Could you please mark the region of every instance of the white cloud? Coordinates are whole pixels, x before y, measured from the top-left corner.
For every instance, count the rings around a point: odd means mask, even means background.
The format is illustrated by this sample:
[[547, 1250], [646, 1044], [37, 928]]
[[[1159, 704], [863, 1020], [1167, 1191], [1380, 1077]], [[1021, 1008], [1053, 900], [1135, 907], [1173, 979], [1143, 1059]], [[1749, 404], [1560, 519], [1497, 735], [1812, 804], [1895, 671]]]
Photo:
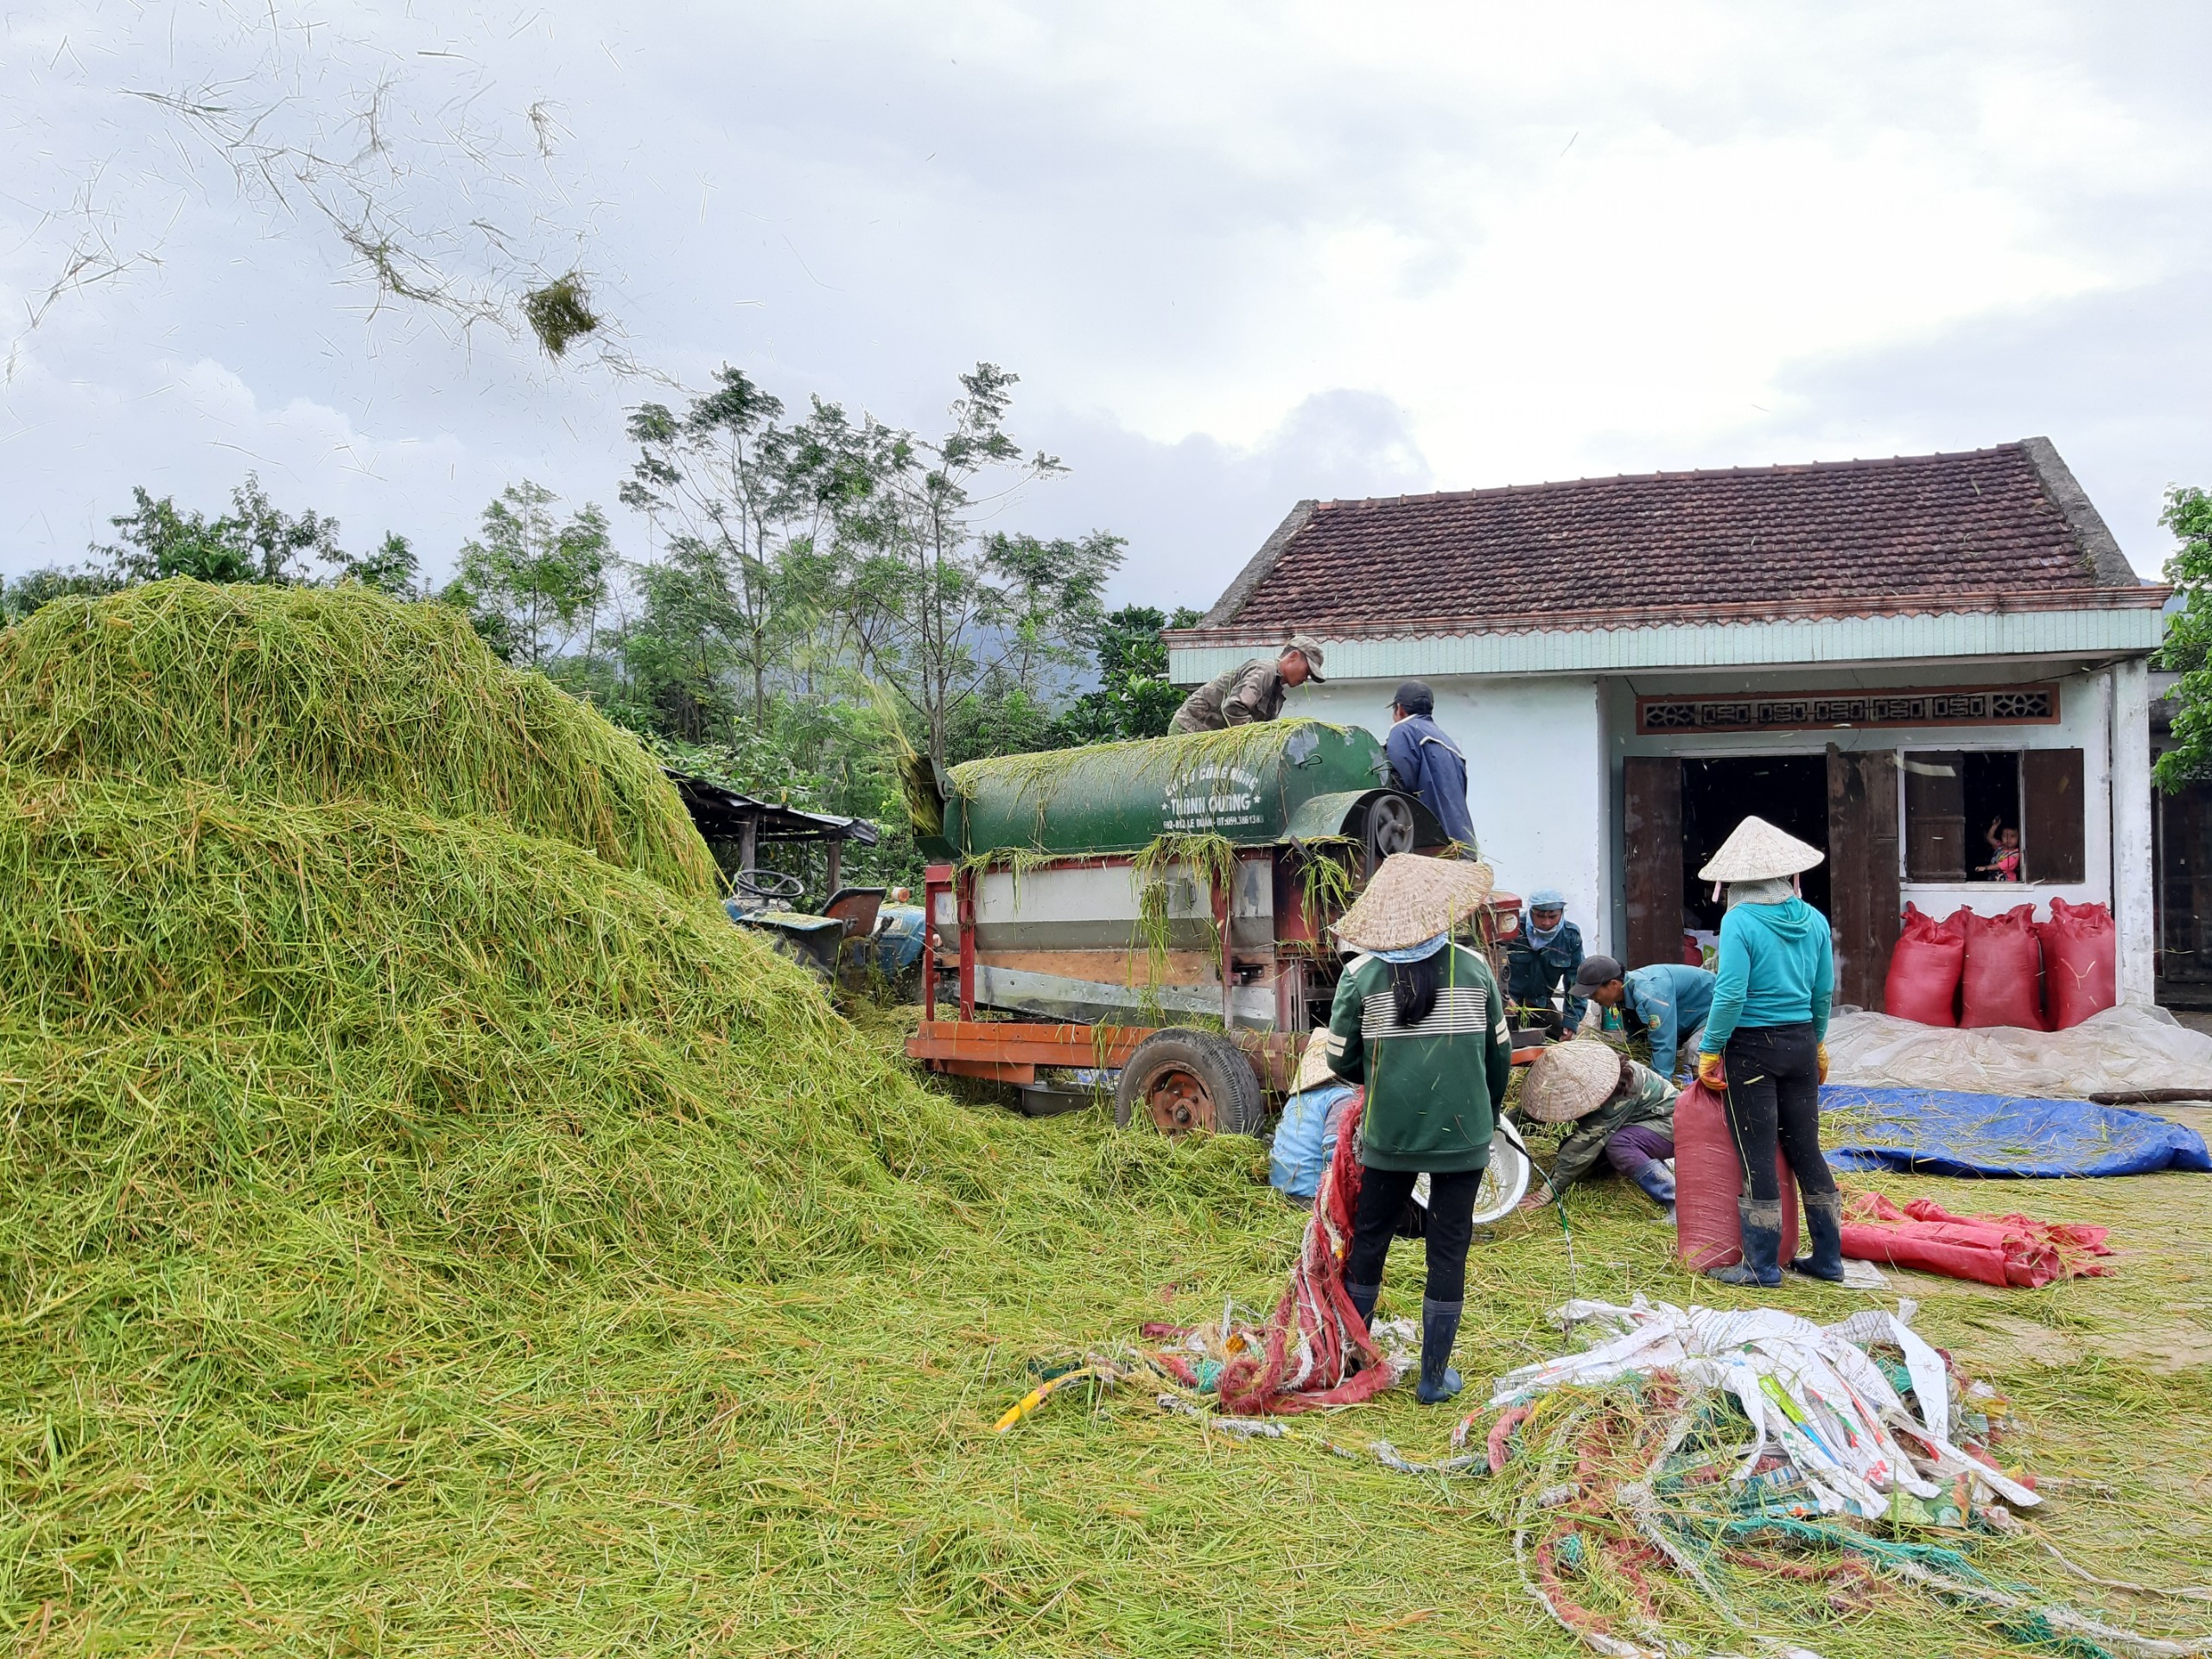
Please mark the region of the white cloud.
[[[396, 3], [277, 9], [324, 20], [318, 57], [294, 61], [302, 108], [343, 111], [347, 89], [390, 73], [425, 164], [407, 180], [409, 211], [452, 226], [483, 215], [512, 229], [524, 261], [582, 264], [639, 359], [693, 382], [729, 359], [794, 402], [814, 390], [903, 423], [933, 423], [961, 367], [987, 357], [1023, 374], [1016, 429], [1063, 454], [1075, 477], [1031, 499], [1039, 524], [1129, 534], [1131, 595], [1207, 601], [1296, 498], [1981, 443], [2048, 431], [2147, 569], [2158, 557], [2154, 479], [2212, 475], [2204, 426], [2170, 388], [2201, 383], [2209, 340], [2167, 301], [2208, 281], [2208, 128], [2190, 74], [2212, 26], [2197, 8], [2046, 4], [1096, 5], [583, 7], [410, 10]], [[0, 426], [10, 535], [0, 569], [71, 556], [138, 481], [209, 506], [253, 464], [281, 499], [338, 512], [353, 537], [402, 528], [440, 561], [500, 486], [523, 474], [607, 502], [625, 468], [621, 409], [652, 389], [400, 308], [365, 324], [366, 291], [327, 228], [240, 197], [203, 156], [187, 177], [174, 118], [122, 89], [177, 86], [257, 61], [268, 11], [206, 0], [162, 13], [90, 5], [16, 23], [0, 84], [12, 148], [0, 188], [0, 306], [19, 317], [89, 227], [161, 259], [64, 298], [24, 345]], [[450, 98], [473, 87], [470, 120], [505, 136], [543, 98], [567, 135], [550, 164], [507, 154], [474, 171], [436, 143]], [[489, 281], [493, 257], [462, 236], [454, 256]]]

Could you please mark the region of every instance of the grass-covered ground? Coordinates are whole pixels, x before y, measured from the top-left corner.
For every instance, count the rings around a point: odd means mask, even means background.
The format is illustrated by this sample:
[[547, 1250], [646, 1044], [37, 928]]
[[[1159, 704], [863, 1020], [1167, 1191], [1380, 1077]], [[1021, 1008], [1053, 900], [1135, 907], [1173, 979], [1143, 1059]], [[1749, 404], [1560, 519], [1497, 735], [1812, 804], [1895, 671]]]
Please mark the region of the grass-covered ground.
[[[900, 1058], [896, 1020], [842, 1020], [804, 974], [728, 923], [676, 797], [628, 740], [536, 678], [500, 667], [448, 616], [364, 594], [220, 590], [179, 582], [44, 609], [0, 642], [0, 1637], [30, 1655], [1555, 1654], [1573, 1650], [1519, 1586], [1507, 1525], [1540, 1478], [1415, 1478], [1328, 1452], [1322, 1438], [1435, 1457], [1455, 1417], [1395, 1394], [1274, 1442], [1240, 1442], [1131, 1395], [1058, 1397], [1008, 1435], [990, 1432], [1040, 1358], [1128, 1342], [1147, 1319], [1193, 1322], [1276, 1296], [1303, 1221], [1263, 1185], [1258, 1143], [1118, 1133], [1096, 1112], [1034, 1123], [924, 1081]], [[1987, 1544], [1986, 1571], [2169, 1629], [2212, 1605], [2145, 1600], [2067, 1579], [2044, 1541], [2102, 1576], [2183, 1583], [2212, 1560], [2211, 1180], [2175, 1175], [2060, 1185], [1884, 1181], [1885, 1191], [2107, 1222], [2124, 1250], [2117, 1278], [2007, 1294], [1897, 1274], [1925, 1332], [2019, 1402], [2018, 1455], [2056, 1484], [2037, 1535]], [[1472, 1386], [1558, 1346], [1548, 1312], [1570, 1295], [1742, 1298], [1680, 1274], [1643, 1198], [1611, 1186], [1574, 1198], [1573, 1254], [1552, 1211], [1516, 1217], [1477, 1249], [1459, 1361]], [[1669, 1628], [1701, 1648], [1747, 1652], [1764, 1632], [1837, 1658], [2009, 1651], [1985, 1624], [1901, 1587], [1837, 1603], [1779, 1583], [1743, 1587], [1742, 1631], [1694, 1597], [1667, 1592]], [[1863, 1298], [1796, 1281], [1766, 1298], [1817, 1317], [1840, 1316]], [[1383, 1312], [1418, 1302], [1419, 1249], [1400, 1249]]]
[[[1395, 1394], [1281, 1442], [1243, 1443], [1159, 1414], [1146, 1398], [1060, 1396], [1010, 1435], [989, 1432], [1036, 1356], [1124, 1338], [1147, 1318], [1192, 1318], [1273, 1294], [1300, 1224], [1253, 1176], [1252, 1142], [1172, 1147], [1085, 1116], [1033, 1122], [978, 1105], [966, 1109], [997, 1183], [1046, 1202], [969, 1211], [973, 1251], [863, 1271], [793, 1272], [769, 1286], [579, 1285], [492, 1300], [363, 1238], [299, 1242], [312, 1274], [239, 1283], [213, 1263], [143, 1292], [133, 1306], [11, 1309], [3, 1382], [8, 1485], [0, 1605], [23, 1651], [382, 1653], [1563, 1653], [1575, 1650], [1518, 1589], [1503, 1519], [1519, 1489], [1509, 1479], [1416, 1479], [1328, 1455], [1315, 1441], [1388, 1438], [1409, 1457], [1440, 1454], [1452, 1417]], [[2026, 1416], [2017, 1453], [2059, 1484], [2038, 1523], [2072, 1559], [2110, 1578], [2198, 1583], [2212, 1554], [2211, 1180], [2167, 1177], [1994, 1188], [1933, 1180], [1885, 1180], [1884, 1190], [2109, 1222], [2128, 1253], [2116, 1278], [2009, 1294], [1896, 1274], [1897, 1289], [1923, 1299], [1920, 1329], [2010, 1394]], [[1630, 1194], [1609, 1190], [1576, 1201], [1573, 1283], [1562, 1233], [1548, 1212], [1510, 1223], [1476, 1252], [1461, 1363], [1471, 1382], [1555, 1348], [1544, 1312], [1568, 1294], [1713, 1299], [1667, 1264], [1666, 1236]], [[1979, 1623], [1899, 1589], [1845, 1623], [1785, 1631], [1825, 1655], [2016, 1652]], [[2071, 1583], [2032, 1541], [1986, 1546], [1988, 1569], [2170, 1630], [2191, 1611]], [[1853, 1294], [1795, 1283], [1767, 1300], [1823, 1319], [1861, 1304]], [[1419, 1250], [1400, 1247], [1387, 1299], [1414, 1305]], [[1732, 1642], [1689, 1615], [1682, 1635]]]

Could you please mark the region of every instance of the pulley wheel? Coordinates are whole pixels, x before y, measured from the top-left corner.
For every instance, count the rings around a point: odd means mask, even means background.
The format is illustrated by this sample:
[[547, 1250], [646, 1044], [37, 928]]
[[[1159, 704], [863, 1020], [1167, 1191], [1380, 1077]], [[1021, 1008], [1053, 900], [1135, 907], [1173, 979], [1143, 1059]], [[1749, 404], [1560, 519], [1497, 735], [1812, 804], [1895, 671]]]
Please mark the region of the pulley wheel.
[[1415, 846], [1416, 823], [1412, 805], [1405, 797], [1394, 794], [1377, 795], [1366, 810], [1363, 840], [1370, 875], [1389, 855], [1412, 851]]

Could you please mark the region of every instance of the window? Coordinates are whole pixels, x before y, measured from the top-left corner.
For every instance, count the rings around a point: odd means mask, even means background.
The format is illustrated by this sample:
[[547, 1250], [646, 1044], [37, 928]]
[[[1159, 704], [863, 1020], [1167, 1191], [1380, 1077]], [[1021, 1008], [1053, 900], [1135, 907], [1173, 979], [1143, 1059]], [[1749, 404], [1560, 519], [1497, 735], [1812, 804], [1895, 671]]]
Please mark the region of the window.
[[1987, 881], [2078, 882], [2084, 879], [2083, 753], [2078, 749], [2034, 749], [2020, 751], [1914, 751], [1898, 755], [1904, 789], [1905, 874], [1908, 880], [1942, 882]]

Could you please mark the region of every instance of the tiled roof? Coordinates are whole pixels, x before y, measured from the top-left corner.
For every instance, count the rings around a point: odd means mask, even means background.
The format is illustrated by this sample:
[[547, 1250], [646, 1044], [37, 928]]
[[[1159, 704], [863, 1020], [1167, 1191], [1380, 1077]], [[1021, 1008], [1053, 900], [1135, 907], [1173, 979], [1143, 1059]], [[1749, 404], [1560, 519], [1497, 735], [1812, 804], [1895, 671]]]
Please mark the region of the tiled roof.
[[1199, 626], [1238, 632], [1518, 629], [1547, 626], [1629, 626], [1686, 613], [1857, 614], [1898, 609], [2002, 608], [2009, 605], [2154, 603], [2049, 441], [2031, 439], [1977, 451], [1883, 460], [1652, 474], [1389, 499], [1300, 504]]

